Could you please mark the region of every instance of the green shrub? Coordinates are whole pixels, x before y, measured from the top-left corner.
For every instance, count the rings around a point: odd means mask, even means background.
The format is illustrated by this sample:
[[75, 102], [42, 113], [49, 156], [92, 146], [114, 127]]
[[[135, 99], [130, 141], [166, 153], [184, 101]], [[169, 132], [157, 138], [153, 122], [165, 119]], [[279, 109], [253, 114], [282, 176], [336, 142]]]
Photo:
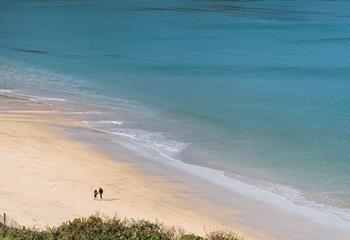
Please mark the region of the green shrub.
[[180, 240], [203, 240], [203, 238], [199, 236], [192, 234], [186, 234], [182, 235], [179, 239]]
[[208, 240], [242, 240], [244, 239], [237, 234], [229, 231], [216, 231], [211, 233], [210, 233], [206, 235], [205, 239]]
[[0, 240], [13, 240], [11, 238], [7, 237], [0, 237]]
[[11, 228], [1, 225], [0, 226], [0, 240], [242, 240], [236, 234], [229, 232], [220, 232], [220, 231], [208, 234], [204, 238], [193, 234], [185, 234], [182, 230], [167, 227], [162, 224], [154, 223], [143, 220], [139, 220], [141, 221], [121, 219], [116, 218], [104, 220], [97, 216], [92, 216], [88, 218], [80, 218], [66, 222], [57, 227], [40, 231], [33, 229], [21, 229]]

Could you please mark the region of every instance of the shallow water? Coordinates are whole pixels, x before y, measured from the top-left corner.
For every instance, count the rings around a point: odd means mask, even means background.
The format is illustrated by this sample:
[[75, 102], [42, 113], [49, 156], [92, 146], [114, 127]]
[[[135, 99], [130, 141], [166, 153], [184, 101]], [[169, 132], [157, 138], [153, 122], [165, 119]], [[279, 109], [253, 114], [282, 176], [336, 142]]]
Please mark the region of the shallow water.
[[[61, 107], [68, 114], [80, 117], [89, 126], [111, 134], [131, 138], [137, 143], [151, 148], [164, 157], [164, 161], [181, 161], [220, 170], [215, 181], [219, 183], [223, 174], [282, 196], [299, 205], [308, 206], [332, 213], [346, 221], [350, 221], [350, 152], [348, 146], [350, 142], [350, 59], [350, 39], [349, 16], [350, 4], [346, 1], [109, 1], [13, 1], [1, 0], [0, 5], [0, 89], [21, 90], [10, 92]], [[70, 105], [65, 105], [64, 99], [69, 100]]]

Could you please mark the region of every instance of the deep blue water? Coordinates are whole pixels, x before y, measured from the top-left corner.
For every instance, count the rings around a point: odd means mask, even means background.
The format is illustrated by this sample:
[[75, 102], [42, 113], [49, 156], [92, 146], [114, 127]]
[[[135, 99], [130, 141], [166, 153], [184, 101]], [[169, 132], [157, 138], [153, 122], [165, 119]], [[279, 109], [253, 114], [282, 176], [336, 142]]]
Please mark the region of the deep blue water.
[[220, 1], [180, 0], [168, 1], [142, 0], [131, 1], [93, 0], [79, 1], [0, 0], [0, 77], [0, 88], [21, 90], [26, 93], [78, 100], [91, 104], [89, 108], [103, 113], [85, 117], [90, 126], [117, 134], [131, 137], [140, 143], [148, 145], [169, 158], [222, 170], [229, 176], [239, 178], [284, 196], [300, 204], [311, 201], [343, 212], [350, 217], [350, 168], [350, 1]]

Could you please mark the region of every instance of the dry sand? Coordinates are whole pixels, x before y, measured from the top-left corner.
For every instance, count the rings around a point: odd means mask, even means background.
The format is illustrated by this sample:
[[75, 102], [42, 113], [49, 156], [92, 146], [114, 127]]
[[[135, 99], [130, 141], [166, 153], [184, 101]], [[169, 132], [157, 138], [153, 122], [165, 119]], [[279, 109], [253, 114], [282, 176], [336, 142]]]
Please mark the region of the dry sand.
[[[174, 202], [174, 192], [169, 193], [168, 189], [176, 190], [177, 186], [171, 186], [154, 177], [144, 176], [132, 166], [119, 162], [113, 161], [101, 153], [80, 143], [67, 140], [51, 127], [47, 126], [43, 119], [36, 119], [31, 116], [20, 115], [14, 116], [1, 114], [0, 119], [0, 162], [1, 166], [0, 177], [1, 181], [0, 196], [0, 204], [1, 208], [16, 219], [22, 225], [56, 225], [62, 222], [76, 217], [87, 216], [96, 212], [111, 216], [118, 213], [122, 216], [154, 218], [173, 224], [181, 224], [188, 223], [188, 228], [199, 232], [204, 227], [206, 221], [196, 217], [192, 214], [178, 209], [165, 207], [166, 202]], [[92, 190], [101, 185], [105, 190], [104, 201], [94, 201], [92, 195]]]
[[[53, 118], [49, 116], [56, 113], [24, 101], [0, 96], [0, 177], [1, 181], [0, 190], [0, 211], [5, 212], [21, 225], [41, 227], [54, 226], [77, 217], [85, 217], [97, 213], [111, 217], [116, 216], [140, 219], [140, 218], [159, 221], [169, 225], [182, 226], [185, 230], [201, 234], [223, 228], [214, 218], [192, 211], [193, 204], [200, 205], [203, 209], [214, 210], [206, 201], [189, 202], [183, 196], [182, 192], [187, 186], [171, 182], [161, 177], [146, 175], [135, 166], [109, 157], [90, 146], [70, 139], [65, 136], [53, 124], [63, 124], [79, 126], [79, 123], [73, 120]], [[105, 191], [103, 201], [97, 201], [93, 199], [93, 190], [101, 185]], [[30, 109], [26, 109], [23, 105], [27, 104]], [[22, 104], [19, 110], [17, 104]]]
[[[240, 195], [226, 196], [226, 192], [212, 191], [218, 194], [216, 198], [230, 198], [233, 203], [232, 207], [223, 206], [210, 201], [205, 197], [196, 195], [192, 185], [185, 181], [174, 181], [167, 175], [157, 175], [142, 168], [139, 164], [133, 165], [126, 153], [118, 150], [118, 154], [106, 155], [83, 139], [75, 140], [66, 134], [67, 130], [74, 128], [85, 133], [94, 133], [87, 129], [77, 120], [66, 118], [56, 110], [52, 110], [48, 105], [0, 95], [0, 214], [5, 213], [21, 225], [29, 227], [35, 226], [39, 228], [55, 226], [78, 217], [86, 217], [98, 213], [102, 216], [141, 219], [163, 222], [167, 225], [181, 227], [186, 231], [201, 234], [220, 229], [231, 230], [250, 239], [322, 239], [322, 236], [336, 236], [331, 239], [348, 239], [343, 232], [332, 232], [329, 226], [321, 228], [308, 219], [290, 214], [284, 210], [258, 201], [252, 201]], [[93, 190], [101, 186], [105, 191], [103, 201], [93, 199]], [[214, 186], [205, 185], [209, 190]], [[204, 186], [205, 182], [199, 182]]]
[[[219, 194], [215, 198], [231, 198], [233, 205], [229, 208], [216, 204], [201, 196], [189, 197], [186, 193], [195, 192], [191, 185], [183, 182], [172, 181], [168, 175], [159, 176], [145, 171], [139, 165], [132, 165], [125, 153], [121, 151], [116, 155], [106, 155], [85, 141], [72, 140], [62, 129], [77, 128], [85, 133], [89, 131], [77, 120], [64, 118], [65, 115], [53, 110], [47, 105], [13, 97], [0, 96], [0, 214], [4, 212], [17, 221], [20, 225], [37, 227], [54, 226], [77, 217], [86, 217], [96, 213], [110, 217], [116, 216], [157, 221], [173, 226], [180, 226], [187, 231], [201, 234], [220, 229], [228, 229], [245, 236], [249, 239], [324, 239], [348, 239], [348, 232], [326, 225], [321, 225], [307, 218], [263, 202], [252, 200], [238, 194], [226, 196], [226, 192]], [[104, 201], [93, 200], [93, 190], [100, 186], [105, 189]], [[211, 190], [208, 183], [202, 182], [200, 184]], [[60, 128], [56, 126], [65, 124], [66, 128]]]

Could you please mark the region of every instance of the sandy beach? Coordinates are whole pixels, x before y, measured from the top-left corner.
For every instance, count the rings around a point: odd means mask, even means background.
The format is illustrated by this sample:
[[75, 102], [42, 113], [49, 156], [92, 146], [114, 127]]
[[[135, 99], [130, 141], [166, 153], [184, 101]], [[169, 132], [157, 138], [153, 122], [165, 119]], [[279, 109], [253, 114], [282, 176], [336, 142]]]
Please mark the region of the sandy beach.
[[[221, 230], [256, 240], [318, 240], [323, 239], [350, 240], [350, 80], [349, 24], [350, 1], [255, 1], [123, 1], [103, 0], [76, 1], [0, 0], [0, 238], [12, 236], [3, 234], [5, 218], [14, 232], [28, 232], [21, 226], [38, 228], [32, 234], [45, 234], [46, 227], [65, 226], [66, 221], [98, 215], [105, 219], [113, 217], [151, 221], [181, 228], [207, 239], [210, 232]], [[104, 188], [104, 200], [94, 199], [94, 189]], [[103, 231], [110, 234], [113, 230]]]
[[[181, 227], [188, 231], [203, 234], [210, 231], [227, 228], [216, 220], [213, 216], [209, 217], [192, 210], [192, 206], [198, 205], [207, 210], [208, 215], [215, 212], [215, 208], [204, 201], [187, 201], [183, 196], [182, 191], [187, 187], [181, 184], [170, 182], [161, 177], [145, 175], [134, 166], [111, 158], [88, 145], [69, 139], [53, 126], [58, 124], [80, 127], [80, 122], [73, 120], [52, 118], [53, 111], [34, 104], [29, 101], [1, 96], [0, 123], [0, 163], [1, 167], [0, 176], [1, 181], [0, 194], [0, 210], [23, 226], [33, 226], [37, 227], [56, 226], [65, 221], [98, 213], [103, 216], [111, 217], [115, 216], [139, 219], [147, 219]], [[104, 201], [93, 200], [93, 190], [100, 186], [104, 188]]]
[[[334, 228], [329, 225], [325, 228], [308, 218], [272, 204], [255, 200], [220, 188], [207, 182], [188, 176], [170, 167], [163, 174], [159, 174], [130, 160], [127, 152], [103, 141], [105, 148], [116, 148], [110, 153], [101, 150], [88, 139], [98, 137], [98, 133], [86, 128], [79, 119], [67, 118], [57, 110], [53, 109], [48, 105], [14, 97], [0, 96], [0, 164], [1, 168], [0, 175], [0, 211], [22, 226], [41, 228], [55, 226], [78, 217], [86, 217], [95, 214], [105, 217], [117, 216], [123, 218], [145, 219], [183, 228], [187, 232], [202, 234], [217, 230], [230, 230], [250, 239], [318, 239], [322, 236], [329, 236], [335, 239], [346, 239], [347, 233]], [[93, 199], [93, 190], [100, 186], [105, 189], [103, 201]], [[159, 167], [155, 164], [151, 164], [148, 168]], [[84, 133], [79, 137], [74, 136], [79, 132]], [[160, 165], [158, 172], [164, 172]], [[178, 177], [172, 178], [172, 173]]]

